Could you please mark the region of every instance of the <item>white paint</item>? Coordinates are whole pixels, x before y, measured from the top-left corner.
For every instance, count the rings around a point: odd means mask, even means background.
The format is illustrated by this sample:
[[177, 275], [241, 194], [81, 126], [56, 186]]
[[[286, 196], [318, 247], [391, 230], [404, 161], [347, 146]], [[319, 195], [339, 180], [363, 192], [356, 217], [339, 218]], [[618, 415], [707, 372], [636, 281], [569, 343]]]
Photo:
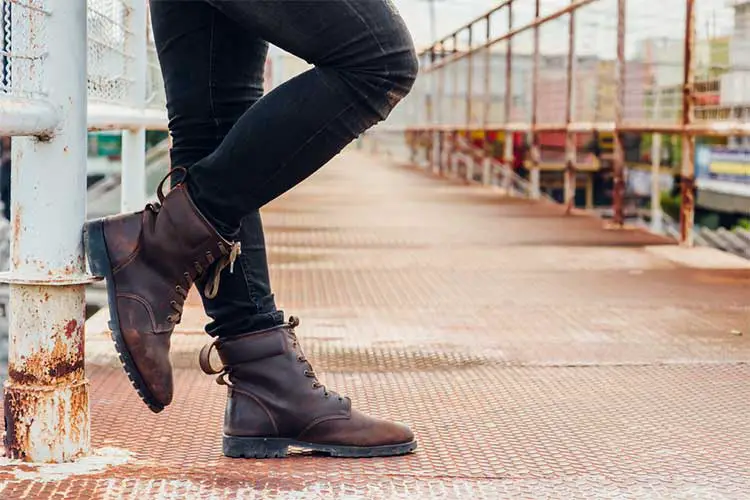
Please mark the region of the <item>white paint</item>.
[[[130, 130], [124, 130], [122, 140], [122, 169], [121, 212], [139, 211], [145, 203], [145, 172], [146, 164], [145, 141], [145, 128], [140, 127]], [[134, 56], [134, 79], [130, 94], [130, 104], [136, 111], [143, 112], [146, 106], [146, 80], [148, 51], [147, 46], [147, 2], [137, 1], [131, 4], [131, 8], [128, 18], [130, 30], [133, 34], [131, 38], [132, 48], [131, 52]]]
[[[54, 464], [39, 464], [27, 463], [17, 460], [12, 460], [0, 457], [0, 471], [5, 470], [13, 474], [16, 480], [30, 480], [40, 482], [57, 482], [62, 481], [72, 476], [89, 475], [103, 472], [112, 467], [124, 464], [132, 460], [134, 455], [131, 451], [115, 448], [102, 448], [96, 450], [90, 455], [70, 463]], [[24, 469], [19, 468], [22, 464]]]
[[[37, 65], [20, 64], [14, 65], [13, 94], [22, 94], [29, 81], [38, 82], [49, 103], [59, 111], [60, 123], [49, 141], [26, 137], [13, 139], [11, 230], [11, 275], [17, 278], [34, 278], [40, 286], [14, 285], [10, 287], [9, 365], [29, 368], [28, 359], [36, 354], [41, 366], [36, 374], [46, 386], [30, 387], [12, 379], [5, 386], [6, 395], [16, 392], [35, 392], [38, 396], [35, 406], [16, 409], [17, 421], [8, 423], [29, 437], [18, 441], [29, 444], [22, 452], [33, 461], [66, 461], [89, 451], [89, 405], [71, 405], [73, 394], [86, 402], [87, 380], [69, 380], [63, 385], [57, 380], [45, 380], [44, 364], [57, 347], [57, 358], [76, 360], [80, 356], [81, 332], [77, 327], [85, 323], [84, 286], [59, 286], [60, 277], [84, 274], [82, 231], [86, 206], [87, 17], [85, 0], [48, 0], [45, 5], [51, 13], [46, 17], [43, 29], [34, 25], [22, 9], [13, 9], [13, 40], [23, 40], [30, 52], [47, 54]], [[71, 335], [65, 334], [67, 322], [76, 322]]]
[[60, 120], [56, 109], [49, 102], [6, 95], [0, 95], [0, 135], [5, 136], [44, 135], [51, 135], [54, 131]]

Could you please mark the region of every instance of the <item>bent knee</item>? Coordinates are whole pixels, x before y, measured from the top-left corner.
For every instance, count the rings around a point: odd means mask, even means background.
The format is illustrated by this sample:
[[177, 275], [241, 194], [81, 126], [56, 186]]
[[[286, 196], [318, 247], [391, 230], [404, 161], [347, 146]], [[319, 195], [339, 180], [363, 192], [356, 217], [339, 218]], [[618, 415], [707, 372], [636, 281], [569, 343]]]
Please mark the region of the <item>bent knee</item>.
[[405, 97], [410, 92], [413, 87], [419, 72], [419, 62], [414, 45], [410, 44], [408, 48], [398, 54], [395, 58], [395, 64], [389, 69], [390, 79], [394, 87], [394, 92], [399, 101]]

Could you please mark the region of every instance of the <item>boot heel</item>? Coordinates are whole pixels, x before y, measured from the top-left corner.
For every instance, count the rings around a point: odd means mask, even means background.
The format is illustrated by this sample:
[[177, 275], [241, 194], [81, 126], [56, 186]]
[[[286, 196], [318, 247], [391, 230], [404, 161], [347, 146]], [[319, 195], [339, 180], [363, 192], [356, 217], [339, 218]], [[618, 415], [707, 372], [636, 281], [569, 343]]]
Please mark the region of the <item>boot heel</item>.
[[84, 241], [90, 272], [95, 276], [102, 278], [108, 278], [110, 263], [106, 247], [106, 242], [104, 236], [103, 223], [100, 219], [86, 223], [84, 226]]
[[225, 456], [232, 458], [283, 458], [288, 456], [288, 441], [283, 439], [273, 438], [256, 438], [225, 436], [223, 438], [223, 452]]

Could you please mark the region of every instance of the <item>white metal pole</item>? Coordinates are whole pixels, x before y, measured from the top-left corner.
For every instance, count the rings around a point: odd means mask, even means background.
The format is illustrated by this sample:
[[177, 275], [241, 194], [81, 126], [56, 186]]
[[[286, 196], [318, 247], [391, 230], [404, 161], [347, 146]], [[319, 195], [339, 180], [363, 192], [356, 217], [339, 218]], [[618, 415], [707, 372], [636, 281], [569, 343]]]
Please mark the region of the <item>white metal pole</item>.
[[[145, 129], [143, 126], [123, 131], [122, 142], [122, 169], [121, 212], [140, 210], [145, 202], [145, 170], [146, 162]], [[128, 25], [132, 32], [131, 45], [128, 50], [133, 54], [133, 83], [131, 87], [130, 100], [133, 107], [142, 113], [145, 109], [147, 64], [147, 42], [147, 3], [141, 0], [132, 2]]]
[[88, 386], [84, 371], [84, 335], [85, 307], [84, 284], [90, 281], [85, 272], [81, 234], [86, 206], [86, 115], [87, 21], [85, 0], [47, 0], [43, 26], [31, 22], [28, 9], [13, 9], [13, 42], [37, 44], [30, 53], [42, 48], [46, 54], [36, 68], [21, 64], [14, 66], [13, 85], [15, 93], [30, 81], [39, 81], [49, 103], [59, 111], [60, 122], [52, 136], [14, 139], [12, 170], [11, 247], [11, 271], [2, 276], [2, 281], [10, 283], [9, 359], [8, 380], [4, 387], [6, 434], [4, 440], [6, 456], [32, 462], [58, 462], [69, 461], [88, 451], [90, 440]]

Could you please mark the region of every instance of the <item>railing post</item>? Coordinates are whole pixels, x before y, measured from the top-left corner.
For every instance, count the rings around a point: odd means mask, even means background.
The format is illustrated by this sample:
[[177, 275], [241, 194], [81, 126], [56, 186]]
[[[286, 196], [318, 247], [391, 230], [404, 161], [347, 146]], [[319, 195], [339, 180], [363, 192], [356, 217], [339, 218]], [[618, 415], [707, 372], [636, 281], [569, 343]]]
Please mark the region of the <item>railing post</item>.
[[[541, 196], [540, 179], [540, 172], [539, 167], [541, 156], [538, 133], [537, 134], [538, 111], [538, 103], [540, 59], [540, 29], [538, 23], [533, 27], [534, 43], [533, 65], [532, 78], [532, 106], [531, 129], [531, 152], [532, 168], [530, 173], [531, 191], [531, 197], [538, 200]], [[538, 21], [540, 14], [540, 0], [535, 0], [535, 21]]]
[[695, 137], [688, 129], [693, 121], [693, 88], [694, 82], [693, 59], [693, 46], [695, 35], [695, 19], [694, 0], [686, 0], [686, 17], [685, 40], [683, 97], [683, 117], [681, 183], [680, 244], [689, 247], [693, 245], [694, 205], [694, 171]]
[[81, 233], [86, 209], [87, 14], [85, 0], [47, 0], [43, 27], [30, 22], [28, 9], [13, 9], [12, 21], [13, 39], [19, 43], [44, 44], [45, 57], [38, 62], [38, 72], [23, 64], [14, 65], [13, 90], [20, 92], [29, 81], [40, 81], [47, 100], [59, 113], [60, 122], [52, 136], [15, 138], [13, 144], [10, 272], [3, 275], [1, 281], [10, 283], [9, 359], [8, 378], [4, 385], [5, 449], [7, 457], [34, 462], [67, 462], [87, 452], [90, 444], [88, 385], [84, 370], [85, 283], [91, 281], [85, 272]]
[[652, 158], [651, 183], [651, 218], [650, 227], [653, 232], [657, 233], [661, 233], [663, 228], [662, 217], [660, 183], [661, 151], [662, 137], [660, 133], [654, 133], [652, 136], [652, 149], [651, 154]]
[[565, 152], [566, 157], [564, 175], [564, 203], [566, 207], [566, 213], [570, 213], [575, 206], [576, 183], [577, 175], [576, 171], [577, 153], [575, 139], [575, 134], [569, 129], [573, 118], [575, 102], [574, 77], [576, 61], [575, 50], [575, 9], [569, 13], [569, 30], [568, 51], [567, 68], [566, 109], [566, 129]]
[[[482, 120], [483, 134], [483, 149], [484, 155], [482, 163], [483, 168], [482, 179], [483, 184], [488, 185], [492, 184], [492, 159], [493, 153], [490, 149], [490, 144], [488, 138], [489, 133], [488, 129], [492, 99], [491, 77], [492, 69], [491, 47], [487, 47], [485, 54], [484, 97], [483, 104], [483, 116]], [[491, 38], [491, 21], [489, 13], [485, 19], [485, 39], [488, 43]]]
[[626, 80], [625, 75], [626, 69], [625, 48], [626, 10], [626, 0], [618, 0], [617, 7], [617, 57], [615, 75], [616, 73], [615, 129], [613, 133], [614, 150], [613, 167], [613, 223], [618, 226], [624, 225], [624, 152], [621, 137], [620, 127], [623, 121], [624, 109], [625, 84]]
[[[434, 149], [433, 156], [434, 162], [433, 171], [439, 175], [443, 175], [445, 160], [444, 156], [445, 146], [445, 139], [441, 127], [444, 122], [445, 114], [446, 76], [446, 67], [441, 67], [437, 76], [437, 88], [435, 101], [435, 121], [433, 125], [433, 145]], [[445, 57], [445, 47], [444, 42], [440, 42], [440, 61], [442, 62]]]
[[[122, 142], [122, 169], [121, 212], [140, 210], [145, 202], [145, 170], [146, 158], [145, 127], [140, 127], [123, 131]], [[147, 65], [147, 28], [147, 3], [141, 0], [137, 0], [131, 3], [131, 10], [128, 16], [128, 27], [131, 32], [131, 46], [126, 49], [133, 55], [133, 81], [130, 91], [130, 102], [135, 110], [141, 112], [145, 111]]]
[[[507, 40], [507, 45], [505, 67], [505, 82], [506, 86], [505, 93], [504, 108], [505, 122], [506, 122], [503, 160], [506, 170], [506, 174], [503, 179], [503, 188], [506, 196], [512, 196], [512, 176], [514, 159], [513, 140], [514, 131], [507, 125], [511, 122], [513, 96], [512, 73], [513, 41], [512, 37]], [[513, 1], [511, 0], [507, 3], [508, 14], [508, 32], [512, 32], [513, 28]]]
[[[436, 136], [434, 133], [434, 127], [437, 122], [437, 75], [435, 71], [431, 71], [427, 72], [429, 89], [425, 103], [426, 105], [426, 127], [425, 134], [430, 138], [426, 142], [426, 160], [429, 169], [434, 171], [435, 167], [436, 151]], [[426, 57], [427, 61], [424, 67], [431, 68], [435, 64], [436, 58], [436, 45], [433, 45]]]

